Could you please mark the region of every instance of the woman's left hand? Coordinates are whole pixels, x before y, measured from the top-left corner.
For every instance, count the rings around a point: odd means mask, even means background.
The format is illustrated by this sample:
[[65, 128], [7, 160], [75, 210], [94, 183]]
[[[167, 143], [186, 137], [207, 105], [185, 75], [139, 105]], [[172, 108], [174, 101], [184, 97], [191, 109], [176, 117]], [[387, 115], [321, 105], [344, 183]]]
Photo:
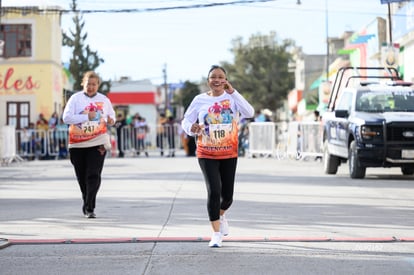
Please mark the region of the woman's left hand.
[[234, 89], [230, 83], [231, 82], [226, 81], [224, 84], [224, 89], [226, 93], [231, 94], [234, 92]]
[[107, 120], [107, 124], [111, 126], [115, 124], [115, 120], [113, 119], [108, 115]]

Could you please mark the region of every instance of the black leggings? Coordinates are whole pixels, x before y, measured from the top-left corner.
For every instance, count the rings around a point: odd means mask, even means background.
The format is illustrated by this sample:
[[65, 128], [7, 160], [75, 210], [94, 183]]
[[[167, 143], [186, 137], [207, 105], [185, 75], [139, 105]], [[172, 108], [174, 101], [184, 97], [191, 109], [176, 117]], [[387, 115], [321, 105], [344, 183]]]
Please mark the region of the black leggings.
[[97, 149], [104, 150], [102, 146], [94, 146], [96, 147], [82, 148], [70, 148], [70, 159], [72, 164], [73, 164], [79, 186], [82, 193], [83, 205], [83, 209], [89, 212], [93, 212], [95, 208], [96, 204], [96, 197], [101, 184], [101, 173], [103, 168], [106, 151], [102, 153]]
[[207, 189], [207, 208], [210, 221], [217, 221], [220, 217], [220, 210], [227, 210], [231, 205], [233, 201], [234, 185], [235, 175], [237, 163], [237, 158], [223, 159], [213, 159], [199, 158], [198, 161], [204, 177]]

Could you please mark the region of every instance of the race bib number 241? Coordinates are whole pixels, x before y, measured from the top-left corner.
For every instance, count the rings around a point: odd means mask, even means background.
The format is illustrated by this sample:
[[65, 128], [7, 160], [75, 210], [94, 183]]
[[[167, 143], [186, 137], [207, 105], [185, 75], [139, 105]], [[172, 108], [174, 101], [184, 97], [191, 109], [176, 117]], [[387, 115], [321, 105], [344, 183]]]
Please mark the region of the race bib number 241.
[[94, 133], [94, 131], [98, 128], [99, 124], [99, 122], [97, 121], [87, 121], [89, 122], [82, 123], [82, 130], [85, 134], [89, 134]]

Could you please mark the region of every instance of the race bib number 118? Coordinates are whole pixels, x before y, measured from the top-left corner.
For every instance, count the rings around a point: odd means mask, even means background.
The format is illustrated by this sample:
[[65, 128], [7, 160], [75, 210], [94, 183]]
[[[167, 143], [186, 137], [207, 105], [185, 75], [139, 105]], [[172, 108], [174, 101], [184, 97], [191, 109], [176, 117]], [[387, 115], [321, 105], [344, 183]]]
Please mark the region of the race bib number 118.
[[229, 135], [232, 129], [232, 124], [212, 124], [210, 125], [209, 126], [209, 130], [210, 138], [214, 140], [221, 140], [225, 138], [225, 137]]

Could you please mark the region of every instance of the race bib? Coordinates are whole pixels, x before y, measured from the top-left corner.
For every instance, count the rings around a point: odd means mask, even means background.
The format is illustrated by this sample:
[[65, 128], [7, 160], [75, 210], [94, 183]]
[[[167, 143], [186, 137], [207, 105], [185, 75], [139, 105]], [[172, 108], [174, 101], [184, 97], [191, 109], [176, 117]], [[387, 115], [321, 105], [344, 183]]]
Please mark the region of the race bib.
[[82, 122], [81, 128], [83, 133], [88, 135], [91, 134], [95, 133], [99, 127], [99, 121], [88, 121], [83, 123]]
[[230, 134], [232, 130], [232, 124], [210, 124], [209, 127], [209, 136], [211, 140], [217, 141], [226, 139]]

